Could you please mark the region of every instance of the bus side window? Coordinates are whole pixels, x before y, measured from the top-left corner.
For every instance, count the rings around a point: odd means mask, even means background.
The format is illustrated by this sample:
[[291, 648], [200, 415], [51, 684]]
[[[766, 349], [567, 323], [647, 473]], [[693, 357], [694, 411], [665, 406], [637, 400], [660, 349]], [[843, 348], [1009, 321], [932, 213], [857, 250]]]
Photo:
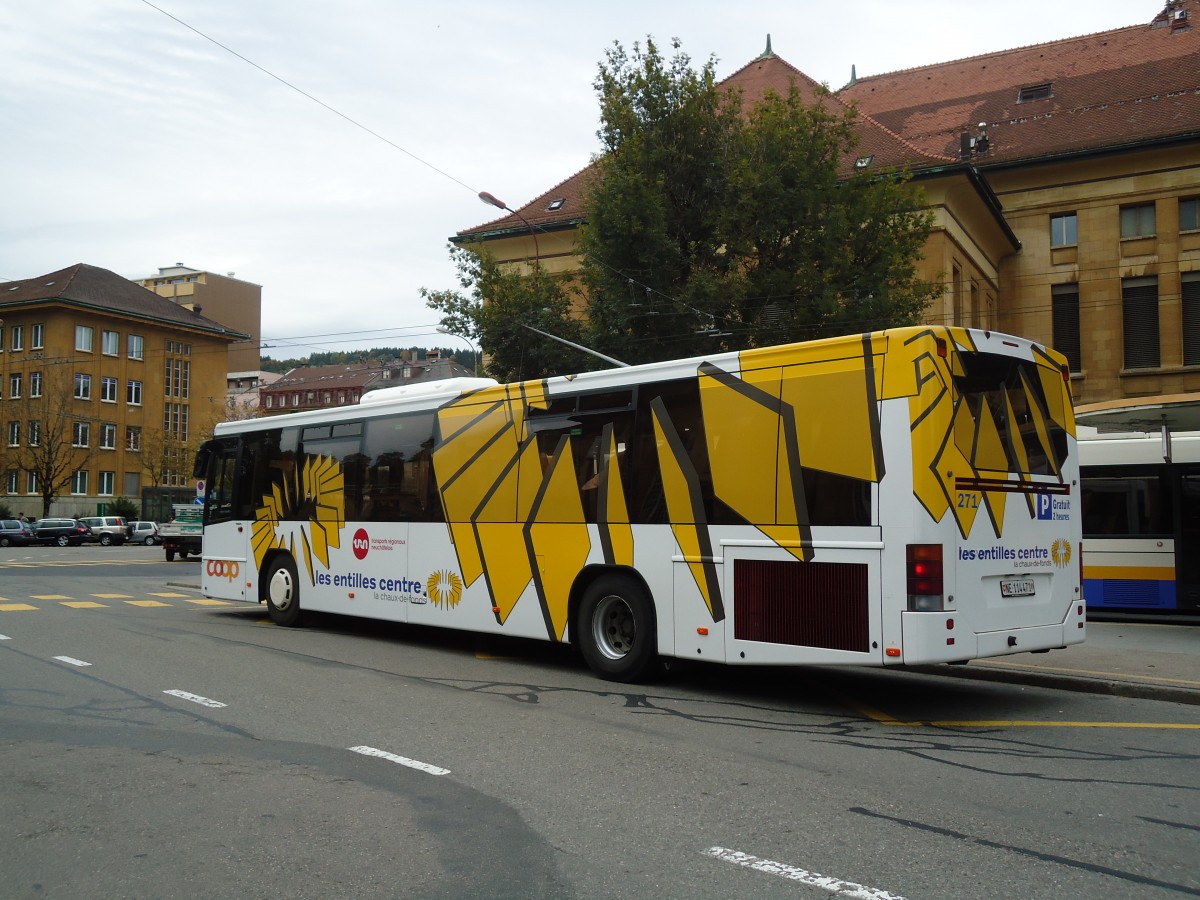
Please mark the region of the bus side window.
[[443, 519], [440, 501], [433, 481], [431, 455], [434, 418], [432, 413], [417, 413], [376, 419], [368, 424], [362, 451], [367, 461], [364, 472], [361, 512], [361, 518], [366, 521], [439, 521]]

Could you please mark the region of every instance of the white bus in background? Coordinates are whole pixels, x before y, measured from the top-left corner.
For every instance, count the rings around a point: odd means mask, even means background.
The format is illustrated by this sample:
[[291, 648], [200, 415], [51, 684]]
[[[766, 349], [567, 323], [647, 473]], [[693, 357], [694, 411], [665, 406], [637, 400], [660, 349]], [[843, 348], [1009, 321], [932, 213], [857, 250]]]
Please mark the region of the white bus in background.
[[1080, 442], [1084, 516], [1084, 590], [1087, 607], [1097, 614], [1173, 616], [1200, 614], [1200, 434], [1173, 434], [1170, 444], [1170, 463], [1165, 459], [1162, 435], [1100, 436]]
[[207, 481], [202, 587], [209, 597], [265, 603], [275, 623], [294, 626], [308, 610], [572, 643], [597, 675], [622, 682], [644, 678], [664, 656], [730, 664], [926, 664], [1064, 647], [1085, 639], [1085, 617], [1080, 588], [1078, 458], [1065, 360], [1048, 348], [1004, 334], [925, 326], [503, 385], [476, 378], [376, 391], [358, 406], [223, 423], [198, 455], [196, 476]]

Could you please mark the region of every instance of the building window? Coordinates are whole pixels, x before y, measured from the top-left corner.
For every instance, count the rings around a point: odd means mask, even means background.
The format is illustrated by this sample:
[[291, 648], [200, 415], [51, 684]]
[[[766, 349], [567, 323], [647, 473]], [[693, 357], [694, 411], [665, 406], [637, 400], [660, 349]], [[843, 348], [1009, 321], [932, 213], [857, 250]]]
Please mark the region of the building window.
[[45, 326], [42, 322], [31, 326], [31, 349], [36, 350], [40, 350], [44, 349], [44, 336]]
[[1120, 230], [1122, 239], [1152, 236], [1156, 235], [1156, 224], [1155, 203], [1124, 206], [1120, 207]]
[[24, 349], [24, 325], [14, 325], [11, 329], [11, 342], [10, 346], [12, 350], [19, 351]]
[[138, 335], [130, 334], [127, 339], [128, 357], [131, 359], [142, 360], [144, 357], [144, 340], [142, 336]]
[[117, 356], [119, 353], [119, 333], [115, 331], [110, 331], [106, 330], [102, 332], [102, 355]]
[[1189, 198], [1179, 200], [1179, 231], [1187, 231], [1200, 230], [1200, 198]]
[[98, 495], [103, 496], [112, 496], [114, 492], [115, 480], [115, 472], [107, 471], [100, 471], [98, 474]]
[[8, 440], [8, 446], [13, 447], [19, 446], [20, 442], [20, 421], [10, 421], [8, 424], [7, 434]]
[[127, 404], [139, 407], [142, 403], [142, 381], [130, 381], [127, 384]]
[[86, 422], [73, 422], [72, 435], [72, 446], [85, 448], [90, 445], [90, 423]]
[[39, 480], [37, 474], [32, 471], [27, 471], [27, 494], [36, 494], [40, 493], [39, 486]]
[[139, 495], [140, 491], [140, 473], [128, 472], [124, 476], [124, 487], [123, 494], [128, 497], [135, 497]]
[[114, 377], [102, 377], [101, 382], [101, 402], [116, 403], [118, 398], [118, 380]]
[[21, 398], [22, 376], [19, 372], [10, 375], [9, 390], [9, 399], [17, 399]]
[[88, 472], [85, 470], [77, 470], [72, 474], [71, 483], [71, 495], [86, 495], [88, 492]]
[[93, 328], [88, 326], [81, 326], [77, 325], [75, 329], [75, 350], [85, 352], [92, 352], [93, 344]]
[[139, 452], [141, 448], [141, 428], [134, 426], [127, 426], [126, 431], [126, 451]]
[[1125, 369], [1156, 368], [1161, 365], [1159, 334], [1159, 313], [1157, 276], [1122, 279], [1124, 351], [1124, 365]]
[[1194, 271], [1182, 273], [1181, 278], [1182, 321], [1183, 327], [1183, 365], [1200, 365], [1200, 272]]
[[1078, 244], [1077, 223], [1077, 214], [1073, 212], [1054, 215], [1050, 216], [1051, 234], [1051, 247], [1072, 246]]
[[266, 408], [271, 409], [273, 408], [273, 395], [267, 394], [265, 397], [265, 402]]
[[117, 428], [115, 424], [111, 423], [101, 423], [100, 449], [116, 449], [116, 442]]
[[74, 395], [75, 399], [84, 400], [91, 400], [91, 378], [90, 374], [86, 374], [76, 373], [74, 377]]
[[15, 469], [9, 469], [6, 473], [6, 492], [9, 494], [16, 494], [19, 490], [19, 471]]
[[43, 384], [43, 374], [39, 371], [30, 372], [30, 397], [36, 398], [42, 396]]
[[1021, 103], [1039, 100], [1049, 99], [1053, 96], [1052, 83], [1043, 83], [1041, 84], [1033, 85], [1020, 88], [1017, 100]]
[[36, 447], [40, 445], [40, 420], [30, 420], [28, 424], [28, 447]]
[[181, 378], [181, 396], [184, 400], [189, 398], [190, 380], [190, 361], [185, 361], [182, 363]]
[[1077, 283], [1055, 285], [1051, 287], [1052, 303], [1053, 347], [1068, 358], [1070, 372], [1081, 372], [1079, 288]]

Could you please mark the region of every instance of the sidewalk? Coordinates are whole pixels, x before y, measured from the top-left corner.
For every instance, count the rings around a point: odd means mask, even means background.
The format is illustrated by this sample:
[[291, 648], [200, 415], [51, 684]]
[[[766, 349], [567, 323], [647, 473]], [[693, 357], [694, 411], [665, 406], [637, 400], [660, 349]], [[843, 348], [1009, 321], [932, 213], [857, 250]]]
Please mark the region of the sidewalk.
[[1051, 688], [1200, 705], [1200, 626], [1184, 624], [1148, 624], [1128, 622], [1088, 622], [1086, 643], [1042, 654], [1026, 653], [974, 661], [964, 666], [919, 667], [923, 671], [943, 675], [1046, 686]]

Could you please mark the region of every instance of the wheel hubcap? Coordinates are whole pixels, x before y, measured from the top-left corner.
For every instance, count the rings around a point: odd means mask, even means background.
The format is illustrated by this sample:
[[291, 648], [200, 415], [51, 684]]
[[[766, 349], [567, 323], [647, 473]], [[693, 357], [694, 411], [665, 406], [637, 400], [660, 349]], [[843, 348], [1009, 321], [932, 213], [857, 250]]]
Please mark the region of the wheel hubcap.
[[273, 606], [280, 611], [286, 610], [291, 604], [294, 598], [294, 584], [291, 574], [288, 570], [281, 568], [274, 571], [269, 582], [268, 589], [269, 598]]
[[619, 660], [626, 656], [633, 648], [636, 637], [636, 626], [632, 610], [626, 601], [619, 596], [609, 595], [600, 600], [593, 621], [593, 636], [596, 646], [605, 657], [612, 660]]

